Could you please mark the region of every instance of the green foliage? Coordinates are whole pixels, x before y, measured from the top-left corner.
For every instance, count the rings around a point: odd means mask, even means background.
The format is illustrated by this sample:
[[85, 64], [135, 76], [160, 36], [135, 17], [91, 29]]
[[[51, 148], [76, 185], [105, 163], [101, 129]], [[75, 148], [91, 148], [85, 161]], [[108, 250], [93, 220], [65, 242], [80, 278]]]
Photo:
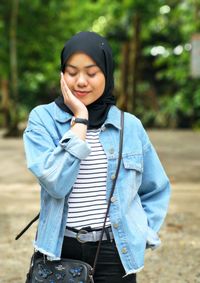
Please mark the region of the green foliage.
[[[140, 117], [146, 126], [171, 127], [197, 127], [200, 123], [200, 100], [199, 79], [193, 79], [190, 75], [190, 43], [192, 34], [199, 31], [200, 25], [197, 10], [199, 9], [193, 0], [154, 0], [150, 1], [142, 0], [124, 0], [120, 1], [92, 0], [80, 0], [68, 1], [46, 0], [42, 1], [36, 0], [29, 1], [19, 0], [19, 8], [17, 32], [18, 80], [19, 98], [21, 115], [21, 119], [25, 118], [26, 113], [37, 104], [51, 102], [60, 92], [59, 88], [60, 66], [60, 53], [65, 41], [75, 33], [84, 30], [92, 30], [108, 37], [113, 49], [116, 65], [116, 93], [120, 96], [121, 84], [120, 80], [122, 57], [122, 44], [128, 41], [132, 42], [134, 37], [134, 18], [137, 14], [141, 21], [140, 41], [140, 63], [138, 68], [139, 76], [137, 88], [136, 106], [133, 112]], [[11, 7], [12, 0], [2, 0], [0, 4], [0, 78], [10, 80], [10, 69], [9, 46]], [[162, 52], [155, 55], [151, 51], [159, 47]], [[10, 96], [12, 98], [11, 88], [9, 86]]]
[[[144, 93], [138, 88], [140, 94], [138, 105], [140, 106], [135, 112], [146, 121], [147, 125], [162, 127], [196, 127], [199, 123], [200, 114], [199, 95], [199, 87], [200, 79], [192, 79], [190, 72], [190, 64], [191, 56], [190, 52], [191, 46], [191, 35], [197, 31], [198, 22], [194, 21], [195, 17], [195, 12], [197, 8], [194, 1], [190, 0], [174, 1], [168, 1], [162, 1], [164, 6], [160, 7], [160, 11], [155, 18], [150, 20], [148, 29], [143, 28], [143, 41], [145, 46], [142, 51], [143, 56], [145, 63], [150, 63], [154, 74], [150, 79], [156, 91], [158, 108], [150, 111], [141, 101], [144, 97]], [[149, 54], [155, 46], [160, 48], [162, 54], [158, 54], [151, 59]], [[165, 4], [165, 10], [169, 9], [168, 13], [162, 13]]]
[[9, 1], [7, 2], [8, 4], [6, 4], [5, 0], [0, 3], [0, 33], [1, 37], [0, 44], [0, 77], [3, 78], [8, 77], [9, 67], [9, 39], [8, 41], [9, 35], [9, 28], [7, 24], [9, 17]]

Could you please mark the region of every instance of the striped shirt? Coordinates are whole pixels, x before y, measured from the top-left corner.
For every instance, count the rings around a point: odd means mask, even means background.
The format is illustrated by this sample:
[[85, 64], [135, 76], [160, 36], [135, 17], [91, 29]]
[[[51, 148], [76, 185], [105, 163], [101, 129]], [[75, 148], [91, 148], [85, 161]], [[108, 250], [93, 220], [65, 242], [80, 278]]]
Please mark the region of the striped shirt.
[[[86, 136], [86, 141], [90, 144], [91, 152], [89, 156], [85, 159], [81, 161], [80, 166], [79, 172], [68, 201], [68, 211], [67, 226], [79, 229], [90, 226], [91, 228], [96, 229], [101, 228], [103, 225], [105, 215], [107, 207], [106, 196], [107, 165], [107, 159], [104, 151], [99, 139], [99, 135], [100, 129], [96, 129], [94, 130], [88, 130]], [[110, 225], [109, 215], [107, 218], [106, 226]]]

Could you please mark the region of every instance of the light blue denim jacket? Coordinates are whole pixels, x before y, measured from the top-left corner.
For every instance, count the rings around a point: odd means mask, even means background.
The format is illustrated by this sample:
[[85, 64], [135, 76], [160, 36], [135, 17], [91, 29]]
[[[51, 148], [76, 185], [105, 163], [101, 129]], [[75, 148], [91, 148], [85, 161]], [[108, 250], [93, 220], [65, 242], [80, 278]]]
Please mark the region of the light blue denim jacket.
[[[119, 174], [109, 214], [115, 241], [126, 275], [138, 271], [143, 267], [146, 246], [156, 247], [161, 243], [157, 234], [166, 215], [170, 193], [170, 186], [169, 181], [154, 149], [140, 121], [133, 115], [125, 112], [125, 120], [123, 156]], [[78, 173], [81, 160], [86, 158], [90, 153], [90, 147], [88, 143], [78, 138], [70, 129], [71, 115], [61, 110], [53, 101], [52, 103], [39, 106], [31, 111], [27, 127], [24, 133], [24, 140], [27, 162], [27, 166], [36, 177], [41, 187], [41, 208], [38, 229], [37, 238], [34, 244], [37, 249], [54, 259], [58, 259], [61, 254], [68, 209], [68, 198]], [[107, 184], [107, 199], [108, 199], [116, 169], [118, 157], [120, 120], [120, 110], [115, 106], [111, 106], [108, 116], [100, 131], [100, 140], [105, 151], [108, 161]]]

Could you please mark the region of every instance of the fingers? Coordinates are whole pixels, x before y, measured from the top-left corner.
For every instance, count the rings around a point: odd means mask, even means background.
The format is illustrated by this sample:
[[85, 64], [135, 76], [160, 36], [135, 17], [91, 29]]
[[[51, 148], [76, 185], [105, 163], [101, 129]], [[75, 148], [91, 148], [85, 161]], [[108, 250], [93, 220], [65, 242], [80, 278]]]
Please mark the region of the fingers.
[[69, 100], [72, 96], [72, 94], [64, 79], [63, 73], [61, 71], [61, 77], [60, 81], [62, 93], [64, 98], [64, 100]]
[[61, 82], [63, 86], [63, 87], [67, 94], [68, 94], [69, 91], [71, 94], [71, 92], [66, 83], [64, 79], [63, 73], [61, 71]]
[[69, 90], [65, 82], [64, 77], [62, 71], [61, 73], [61, 78], [60, 83], [61, 81], [61, 87], [64, 93], [65, 94], [66, 93], [67, 95]]

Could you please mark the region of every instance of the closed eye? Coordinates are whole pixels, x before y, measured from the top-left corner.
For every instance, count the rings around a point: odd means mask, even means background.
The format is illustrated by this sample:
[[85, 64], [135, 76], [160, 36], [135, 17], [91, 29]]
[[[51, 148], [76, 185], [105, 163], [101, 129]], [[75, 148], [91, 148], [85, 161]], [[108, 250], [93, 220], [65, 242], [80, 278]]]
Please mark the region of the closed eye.
[[77, 73], [73, 73], [68, 71], [68, 74], [73, 77], [77, 75]]
[[92, 73], [87, 75], [90, 77], [93, 77], [97, 74], [96, 73]]

